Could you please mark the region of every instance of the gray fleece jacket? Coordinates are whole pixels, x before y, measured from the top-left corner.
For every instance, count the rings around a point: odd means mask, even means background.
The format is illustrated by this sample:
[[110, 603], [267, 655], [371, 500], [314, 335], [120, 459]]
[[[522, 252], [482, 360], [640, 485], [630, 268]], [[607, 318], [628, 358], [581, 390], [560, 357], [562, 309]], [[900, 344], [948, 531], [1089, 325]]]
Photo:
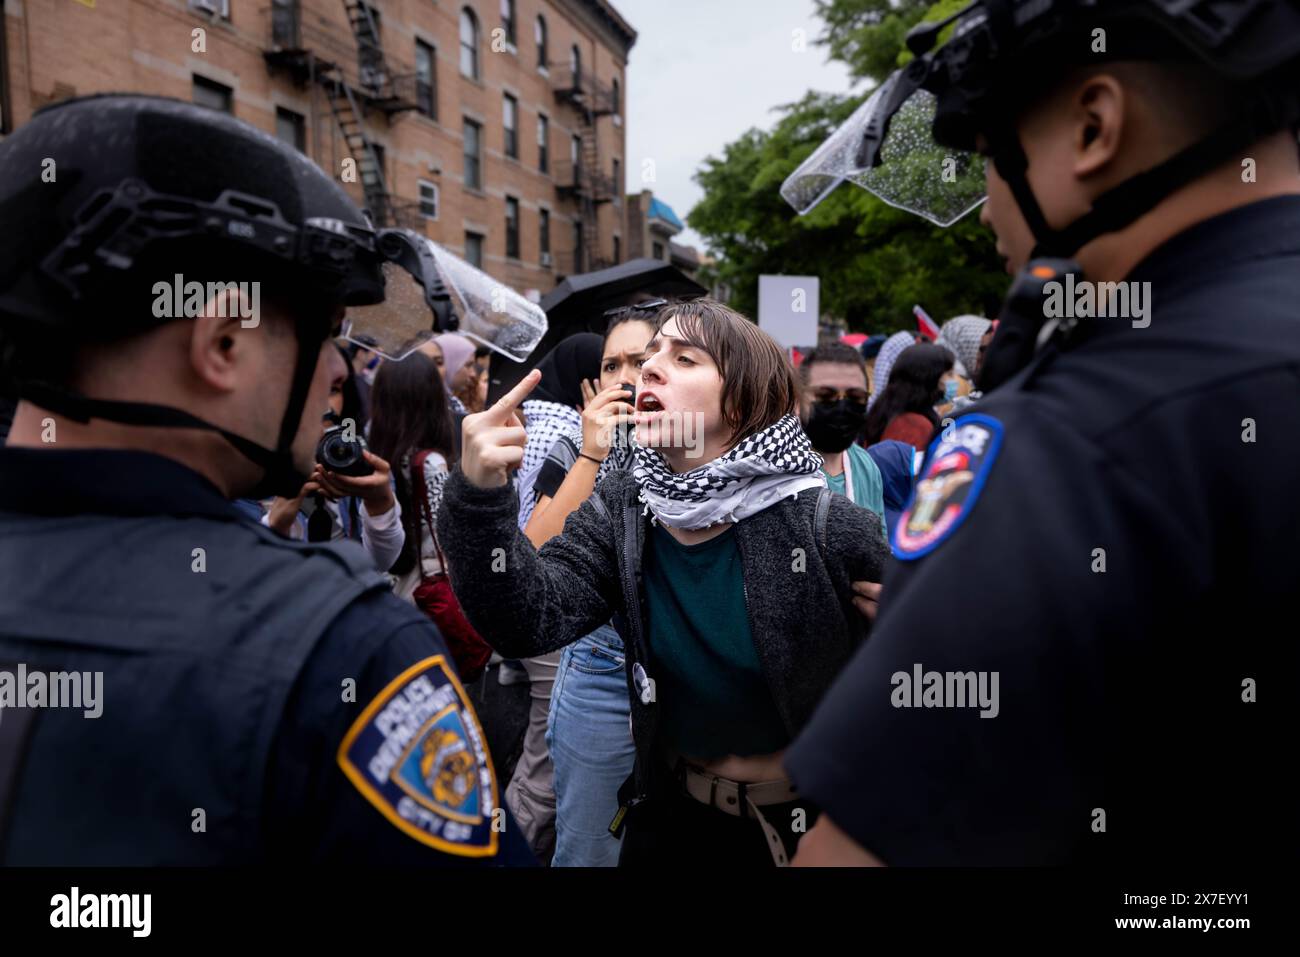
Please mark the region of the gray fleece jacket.
[[[650, 519], [637, 499], [637, 485], [629, 472], [612, 472], [566, 521], [563, 532], [536, 551], [517, 525], [518, 502], [513, 483], [488, 490], [471, 485], [457, 466], [446, 483], [437, 523], [453, 589], [470, 623], [502, 656], [524, 658], [566, 647], [621, 612], [628, 630], [624, 634], [636, 753], [636, 795], [647, 794], [658, 712], [665, 702], [643, 703], [632, 684], [638, 661], [650, 672], [641, 577], [642, 551]], [[880, 581], [888, 552], [878, 516], [837, 494], [831, 494], [825, 541], [820, 549], [814, 534], [814, 513], [820, 490], [810, 488], [739, 522], [734, 527], [741, 558], [753, 642], [776, 706], [793, 740], [867, 632], [867, 622], [852, 604], [851, 581]]]

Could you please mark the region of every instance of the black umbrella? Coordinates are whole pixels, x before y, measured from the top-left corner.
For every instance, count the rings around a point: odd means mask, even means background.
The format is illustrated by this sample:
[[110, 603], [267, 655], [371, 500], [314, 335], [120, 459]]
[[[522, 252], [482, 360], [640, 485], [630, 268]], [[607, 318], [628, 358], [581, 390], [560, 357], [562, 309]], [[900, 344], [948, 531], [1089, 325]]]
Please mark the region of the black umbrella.
[[708, 291], [676, 268], [659, 260], [640, 258], [605, 269], [568, 277], [543, 297], [540, 304], [548, 319], [548, 331], [525, 362], [517, 363], [494, 351], [490, 362], [488, 402], [494, 402], [528, 373], [561, 339], [578, 332], [593, 332], [603, 335], [606, 323], [605, 311], [621, 306], [632, 305], [650, 298], [681, 299], [699, 298]]

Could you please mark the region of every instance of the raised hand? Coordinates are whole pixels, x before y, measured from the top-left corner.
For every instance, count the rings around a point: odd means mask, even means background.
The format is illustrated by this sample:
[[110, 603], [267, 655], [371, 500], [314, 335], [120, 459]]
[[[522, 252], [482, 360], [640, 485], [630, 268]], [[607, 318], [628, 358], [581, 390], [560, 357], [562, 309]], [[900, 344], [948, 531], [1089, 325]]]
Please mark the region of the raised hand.
[[483, 488], [499, 487], [507, 483], [510, 469], [515, 468], [521, 463], [526, 442], [526, 432], [515, 412], [540, 381], [541, 371], [534, 369], [511, 390], [482, 412], [465, 416], [462, 427], [462, 471], [471, 484]]
[[[582, 454], [603, 461], [614, 444], [614, 430], [621, 423], [631, 423], [635, 410], [627, 400], [628, 393], [620, 384], [588, 396], [582, 414]], [[584, 380], [584, 395], [590, 390]]]

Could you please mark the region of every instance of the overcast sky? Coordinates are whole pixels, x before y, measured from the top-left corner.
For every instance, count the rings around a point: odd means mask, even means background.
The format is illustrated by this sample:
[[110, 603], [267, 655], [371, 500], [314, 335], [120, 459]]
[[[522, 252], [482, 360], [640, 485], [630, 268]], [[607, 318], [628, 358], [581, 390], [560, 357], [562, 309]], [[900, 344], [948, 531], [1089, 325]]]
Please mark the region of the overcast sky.
[[[707, 155], [721, 156], [722, 148], [752, 126], [768, 130], [776, 120], [772, 107], [797, 100], [809, 89], [844, 93], [851, 87], [846, 66], [826, 63], [826, 49], [811, 42], [821, 33], [822, 22], [814, 16], [814, 0], [612, 0], [614, 6], [639, 34], [630, 54], [627, 75], [627, 191], [650, 188], [683, 219], [703, 194], [691, 178]], [[643, 159], [654, 159], [656, 182], [642, 185]], [[703, 241], [690, 227], [675, 240], [704, 249]], [[794, 52], [795, 30], [803, 30], [807, 43], [803, 52]]]

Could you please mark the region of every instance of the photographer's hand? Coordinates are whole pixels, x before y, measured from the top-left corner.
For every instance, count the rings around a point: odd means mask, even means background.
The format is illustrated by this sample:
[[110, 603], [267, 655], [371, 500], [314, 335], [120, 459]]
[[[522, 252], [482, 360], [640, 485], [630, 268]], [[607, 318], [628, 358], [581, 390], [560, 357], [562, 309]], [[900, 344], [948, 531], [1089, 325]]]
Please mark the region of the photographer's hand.
[[322, 490], [334, 500], [349, 495], [361, 499], [368, 514], [375, 516], [384, 514], [394, 507], [395, 501], [390, 483], [391, 467], [387, 461], [369, 451], [364, 451], [363, 455], [374, 471], [371, 475], [357, 477], [344, 475], [325, 469], [317, 464], [312, 480], [318, 482]]
[[305, 496], [321, 491], [319, 484], [315, 480], [310, 480], [303, 485], [298, 495], [294, 498], [275, 497], [268, 512], [267, 521], [268, 527], [285, 537], [290, 537], [295, 522], [300, 510]]

